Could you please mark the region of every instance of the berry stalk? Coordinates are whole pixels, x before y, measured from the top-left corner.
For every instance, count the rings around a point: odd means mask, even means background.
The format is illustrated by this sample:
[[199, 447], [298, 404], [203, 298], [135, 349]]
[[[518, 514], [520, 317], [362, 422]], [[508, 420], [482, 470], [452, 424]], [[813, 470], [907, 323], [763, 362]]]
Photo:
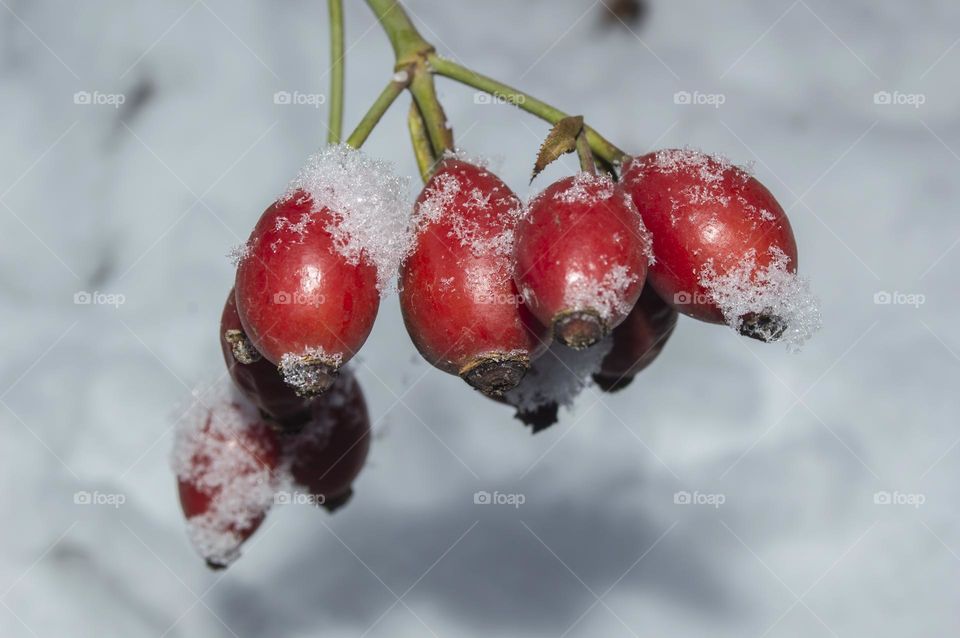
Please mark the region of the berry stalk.
[[436, 159], [426, 132], [425, 123], [421, 114], [415, 102], [411, 102], [408, 117], [408, 126], [415, 157], [420, 175], [424, 183], [428, 181], [432, 172]]
[[403, 69], [396, 72], [391, 80], [376, 99], [355, 129], [346, 140], [346, 144], [354, 148], [360, 148], [367, 139], [388, 109], [399, 96], [410, 84], [411, 71]]
[[428, 136], [434, 153], [438, 156], [454, 146], [452, 131], [448, 127], [445, 114], [437, 96], [433, 78], [427, 63], [427, 56], [434, 51], [434, 47], [421, 36], [398, 0], [366, 0], [388, 36], [395, 53], [397, 70], [409, 69], [411, 73], [409, 88], [423, 118]]
[[330, 57], [331, 61], [330, 102], [328, 133], [328, 143], [333, 144], [339, 143], [342, 137], [345, 63], [344, 38], [344, 20], [342, 0], [328, 0], [328, 4], [330, 24]]
[[586, 136], [584, 128], [576, 135], [576, 151], [580, 160], [581, 171], [593, 174], [597, 174], [597, 168], [593, 153]]
[[[554, 124], [570, 115], [532, 96], [484, 75], [480, 74], [457, 63], [442, 57], [431, 51], [427, 57], [431, 70], [438, 74], [505, 100], [523, 110]], [[584, 125], [584, 130], [591, 148], [595, 154], [610, 164], [618, 165], [627, 157], [626, 153], [589, 126]]]

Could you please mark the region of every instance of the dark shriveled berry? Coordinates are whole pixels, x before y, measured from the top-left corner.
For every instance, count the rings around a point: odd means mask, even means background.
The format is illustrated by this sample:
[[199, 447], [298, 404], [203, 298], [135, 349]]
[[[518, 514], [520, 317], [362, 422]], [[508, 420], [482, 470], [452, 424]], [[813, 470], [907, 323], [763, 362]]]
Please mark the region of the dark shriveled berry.
[[659, 355], [676, 326], [678, 313], [658, 296], [649, 284], [644, 289], [636, 305], [626, 319], [612, 333], [612, 348], [603, 360], [599, 370], [593, 374], [594, 381], [604, 392], [615, 392], [629, 385], [637, 374], [649, 366]]
[[316, 502], [331, 512], [345, 505], [352, 495], [352, 484], [364, 466], [369, 452], [371, 435], [369, 414], [359, 383], [350, 372], [345, 372], [330, 392], [314, 400], [310, 419], [299, 432], [287, 436], [284, 442], [284, 461], [295, 484], [305, 489], [316, 498]]

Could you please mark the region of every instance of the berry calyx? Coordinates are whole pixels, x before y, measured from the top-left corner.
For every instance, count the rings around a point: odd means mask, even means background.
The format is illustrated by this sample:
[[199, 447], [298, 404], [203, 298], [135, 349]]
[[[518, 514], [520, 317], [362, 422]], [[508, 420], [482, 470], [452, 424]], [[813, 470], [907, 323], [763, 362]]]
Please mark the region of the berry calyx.
[[741, 334], [765, 341], [774, 341], [783, 337], [793, 344], [801, 343], [819, 327], [819, 309], [805, 282], [796, 278], [797, 250], [791, 226], [779, 202], [757, 179], [725, 159], [690, 150], [670, 149], [630, 159], [624, 164], [622, 184], [630, 193], [652, 236], [657, 262], [651, 266], [649, 280], [659, 295], [680, 312], [707, 322], [728, 323]]
[[262, 414], [285, 428], [296, 428], [310, 418], [310, 399], [302, 397], [290, 386], [285, 383], [277, 368], [260, 354], [247, 337], [236, 309], [234, 290], [231, 289], [223, 308], [220, 325], [220, 344], [225, 363], [229, 374], [238, 389], [259, 408]]
[[352, 494], [352, 484], [362, 469], [369, 453], [371, 434], [368, 410], [359, 383], [351, 373], [345, 373], [330, 392], [314, 400], [310, 419], [301, 430], [286, 437], [284, 444], [284, 462], [294, 483], [316, 497], [315, 501], [331, 512], [346, 504]]
[[639, 296], [645, 280], [650, 253], [650, 242], [641, 218], [626, 193], [608, 177], [584, 172], [562, 179], [551, 185], [530, 202], [527, 214], [518, 226], [515, 250], [515, 279], [526, 303], [539, 321], [551, 327], [558, 342], [576, 349], [586, 348], [598, 342], [625, 318]]
[[659, 355], [676, 326], [678, 315], [677, 311], [661, 299], [649, 285], [644, 288], [637, 303], [626, 319], [612, 332], [612, 348], [603, 360], [599, 370], [593, 374], [593, 380], [604, 392], [615, 392], [629, 385], [637, 374], [649, 366]]
[[276, 470], [279, 459], [279, 444], [276, 433], [261, 419], [253, 406], [237, 395], [217, 398], [210, 408], [197, 404], [183, 420], [177, 435], [173, 460], [181, 505], [188, 522], [188, 531], [192, 544], [212, 569], [225, 568], [239, 556], [239, 548], [260, 526], [273, 500]]
[[279, 368], [284, 380], [304, 397], [325, 392], [332, 384], [341, 366], [355, 355], [370, 333], [378, 310], [380, 297], [377, 287], [377, 268], [361, 254], [354, 264], [338, 251], [334, 234], [337, 224], [337, 212], [323, 206], [317, 209], [311, 196], [302, 191], [297, 191], [276, 202], [266, 210], [253, 230], [237, 269], [236, 284], [236, 303], [242, 326], [255, 348]]
[[522, 210], [522, 203], [505, 183], [484, 167], [448, 156], [439, 165], [417, 200], [414, 213], [416, 232], [413, 249], [400, 269], [400, 303], [406, 327], [417, 349], [428, 362], [446, 372], [459, 375], [473, 387], [487, 394], [497, 395], [517, 385], [535, 358], [544, 350], [546, 332], [524, 305], [512, 277], [511, 259], [514, 231]]

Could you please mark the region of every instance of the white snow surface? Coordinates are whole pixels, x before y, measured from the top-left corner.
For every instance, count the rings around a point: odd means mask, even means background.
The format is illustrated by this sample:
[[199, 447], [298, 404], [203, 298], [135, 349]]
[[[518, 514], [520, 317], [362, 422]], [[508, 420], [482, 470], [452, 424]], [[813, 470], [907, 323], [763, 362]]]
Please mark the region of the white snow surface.
[[[959, 6], [953, 1], [654, 0], [647, 26], [604, 30], [599, 7], [586, 0], [410, 1], [416, 22], [444, 54], [579, 115], [623, 148], [637, 152], [691, 145], [747, 164], [787, 209], [799, 248], [799, 271], [821, 296], [824, 328], [796, 355], [684, 317], [657, 362], [617, 395], [583, 394], [557, 425], [531, 437], [512, 412], [421, 361], [408, 340], [395, 302], [387, 301], [356, 366], [377, 433], [351, 503], [332, 516], [312, 506], [275, 507], [228, 571], [211, 574], [190, 546], [168, 461], [177, 419], [190, 389], [224, 374], [216, 325], [234, 270], [223, 255], [246, 238], [259, 215], [325, 138], [324, 111], [301, 97], [327, 93], [326, 3], [219, 0], [154, 2], [7, 0], [0, 7], [0, 316], [4, 325], [0, 362], [0, 505], [5, 516], [0, 556], [0, 636], [255, 637], [556, 636], [953, 636], [959, 632], [955, 595], [960, 588], [960, 454], [956, 272], [960, 266], [960, 180]], [[441, 79], [438, 87], [460, 147], [505, 158], [499, 173], [523, 198], [578, 168], [567, 155], [525, 187], [547, 124]], [[390, 47], [363, 3], [347, 3], [348, 130], [391, 77]], [[363, 151], [395, 163], [399, 175], [416, 175], [405, 126], [408, 103], [402, 96]], [[483, 492], [525, 496], [523, 505], [476, 504]], [[83, 104], [85, 92], [99, 96], [125, 94], [124, 105]], [[681, 93], [725, 96], [721, 106], [674, 99]]]

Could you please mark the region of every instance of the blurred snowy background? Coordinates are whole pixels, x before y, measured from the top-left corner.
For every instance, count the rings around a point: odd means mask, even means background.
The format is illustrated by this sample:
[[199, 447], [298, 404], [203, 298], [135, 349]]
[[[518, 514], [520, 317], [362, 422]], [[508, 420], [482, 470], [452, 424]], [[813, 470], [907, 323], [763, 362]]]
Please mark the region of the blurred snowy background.
[[[194, 388], [223, 374], [216, 325], [233, 270], [226, 256], [324, 136], [325, 107], [274, 103], [275, 92], [324, 95], [327, 90], [326, 8], [321, 0], [1, 1], [0, 10], [0, 304], [0, 404], [3, 541], [0, 545], [0, 636], [733, 636], [953, 636], [959, 631], [960, 562], [957, 293], [960, 183], [960, 7], [953, 1], [655, 0], [645, 22], [625, 27], [592, 0], [408, 1], [419, 27], [442, 53], [580, 114], [629, 151], [689, 144], [748, 163], [788, 209], [800, 248], [800, 266], [823, 300], [825, 329], [796, 356], [684, 318], [658, 362], [620, 395], [585, 394], [557, 426], [533, 437], [501, 407], [420, 361], [404, 332], [395, 298], [385, 302], [358, 367], [378, 433], [352, 503], [333, 516], [306, 506], [276, 507], [237, 565], [211, 574], [188, 544], [168, 462], [173, 424]], [[501, 175], [523, 195], [535, 151], [548, 127], [537, 120], [439, 79], [459, 146], [500, 159]], [[362, 2], [348, 2], [348, 127], [387, 81], [392, 65], [388, 43]], [[395, 106], [366, 148], [415, 175], [404, 123], [406, 100]], [[477, 490], [525, 495], [521, 508], [473, 504]], [[722, 496], [722, 506], [674, 503], [683, 490], [698, 498]], [[536, 181], [535, 191], [574, 166], [572, 159]], [[100, 293], [88, 304], [74, 302], [80, 292]]]

